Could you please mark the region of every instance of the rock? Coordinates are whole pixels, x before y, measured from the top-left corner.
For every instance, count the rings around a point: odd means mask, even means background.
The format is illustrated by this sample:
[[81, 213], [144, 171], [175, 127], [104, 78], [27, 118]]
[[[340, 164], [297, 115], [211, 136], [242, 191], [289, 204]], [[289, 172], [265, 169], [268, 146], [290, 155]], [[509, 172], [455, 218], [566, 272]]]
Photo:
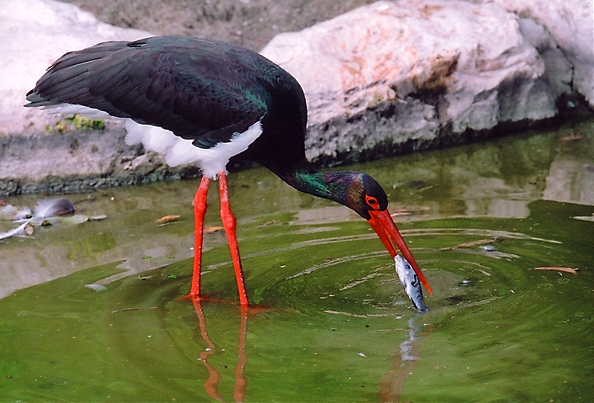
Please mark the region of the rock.
[[4, 61], [0, 66], [0, 136], [10, 133], [32, 132], [42, 130], [46, 124], [55, 122], [60, 117], [52, 116], [46, 111], [22, 107], [26, 102], [25, 95], [53, 62], [66, 52], [87, 47], [102, 41], [113, 40], [133, 40], [152, 35], [148, 32], [116, 27], [100, 22], [92, 15], [72, 5], [52, 0], [3, 0], [0, 9], [0, 38], [6, 38], [0, 41], [0, 52]]
[[3, 62], [0, 66], [0, 197], [20, 193], [43, 192], [53, 193], [85, 190], [112, 185], [143, 182], [142, 174], [154, 174], [157, 170], [166, 171], [163, 176], [170, 174], [159, 160], [143, 167], [144, 171], [132, 172], [125, 169], [141, 150], [124, 145], [125, 131], [116, 125], [110, 126], [108, 130], [75, 130], [63, 132], [48, 132], [45, 125], [52, 125], [65, 117], [37, 108], [24, 108], [26, 94], [54, 61], [68, 51], [80, 49], [102, 41], [119, 39], [130, 40], [151, 36], [148, 32], [120, 28], [99, 22], [95, 17], [72, 5], [50, 0], [3, 0], [0, 9], [0, 38], [11, 38], [0, 42], [0, 53], [3, 57]]
[[[306, 143], [307, 157], [318, 165], [352, 162], [410, 151], [464, 142], [473, 137], [483, 137], [550, 119], [558, 114], [559, 100], [568, 94], [581, 93], [593, 110], [592, 6], [582, 0], [566, 3], [556, 0], [543, 4], [534, 0], [452, 1], [438, 0], [402, 1], [380, 2], [357, 9], [299, 32], [279, 35], [261, 52], [296, 76], [304, 88], [309, 104], [309, 125]], [[39, 109], [24, 108], [25, 96], [48, 66], [65, 52], [80, 49], [105, 40], [132, 40], [151, 35], [147, 32], [118, 28], [99, 22], [91, 15], [73, 6], [51, 0], [4, 0], [0, 9], [0, 37], [12, 39], [0, 41], [0, 53], [3, 57], [0, 74], [0, 195], [36, 192], [60, 192], [195, 176], [199, 173], [196, 167], [168, 168], [160, 157], [123, 144], [124, 128], [109, 124], [103, 131], [75, 130], [57, 134], [47, 132], [45, 126], [63, 118]]]
[[[522, 17], [526, 20], [532, 21], [531, 25], [540, 25], [545, 32], [538, 35], [540, 43], [533, 43], [538, 49], [546, 65], [547, 76], [556, 76], [573, 91], [583, 96], [589, 104], [590, 108], [594, 109], [594, 11], [592, 1], [582, 0], [547, 0], [546, 2], [530, 0], [492, 0], [506, 9]], [[529, 33], [524, 31], [525, 36], [530, 40]], [[552, 38], [553, 42], [545, 38]]]
[[[508, 128], [525, 126], [527, 122], [546, 120], [557, 115], [556, 100], [559, 95], [571, 90], [567, 84], [569, 63], [558, 49], [555, 40], [546, 29], [533, 20], [522, 19], [494, 3], [476, 4], [464, 1], [425, 0], [421, 1], [404, 0], [396, 2], [380, 2], [357, 9], [299, 32], [279, 34], [262, 50], [262, 54], [281, 65], [296, 77], [304, 87], [310, 110], [307, 142], [308, 158], [325, 163], [336, 161], [353, 161], [411, 150], [458, 142], [470, 135], [485, 136], [504, 125]], [[546, 53], [543, 58], [535, 45], [540, 44]]]

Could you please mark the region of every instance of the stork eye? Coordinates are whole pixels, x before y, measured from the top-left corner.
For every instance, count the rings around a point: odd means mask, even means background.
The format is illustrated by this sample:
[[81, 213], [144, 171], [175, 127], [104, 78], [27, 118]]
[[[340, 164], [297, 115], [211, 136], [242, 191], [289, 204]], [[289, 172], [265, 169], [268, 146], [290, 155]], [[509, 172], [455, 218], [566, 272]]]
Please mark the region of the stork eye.
[[379, 204], [378, 200], [375, 197], [367, 195], [366, 194], [365, 199], [366, 202], [372, 209], [376, 210], [379, 208]]

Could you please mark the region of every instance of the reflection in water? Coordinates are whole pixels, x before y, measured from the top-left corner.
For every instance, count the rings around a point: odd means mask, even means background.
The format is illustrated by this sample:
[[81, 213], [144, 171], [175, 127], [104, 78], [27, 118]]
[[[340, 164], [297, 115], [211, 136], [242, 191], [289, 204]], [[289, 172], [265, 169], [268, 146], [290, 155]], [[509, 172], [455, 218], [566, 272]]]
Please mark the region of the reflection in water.
[[569, 160], [561, 160], [553, 161], [546, 179], [546, 186], [543, 195], [543, 200], [547, 200], [588, 205], [594, 205], [594, 161], [588, 161], [584, 159], [578, 160], [573, 159]]
[[[406, 379], [412, 373], [415, 366], [415, 362], [421, 358], [418, 351], [421, 343], [432, 330], [433, 325], [419, 325], [424, 315], [415, 313], [408, 321], [407, 339], [400, 343], [391, 368], [385, 375], [383, 379], [379, 384], [379, 394], [381, 402], [399, 402], [400, 396], [403, 390]], [[222, 375], [214, 366], [209, 363], [209, 359], [219, 353], [216, 344], [211, 340], [207, 328], [207, 321], [202, 301], [194, 298], [192, 301], [199, 323], [201, 335], [206, 344], [206, 348], [199, 355], [201, 362], [207, 370], [208, 378], [204, 383], [204, 390], [212, 398], [217, 401], [226, 401], [218, 391], [219, 384], [222, 380]], [[234, 372], [235, 382], [233, 398], [235, 402], [243, 402], [245, 397], [248, 383], [245, 374], [245, 368], [248, 361], [246, 351], [247, 325], [249, 310], [254, 308], [239, 306], [240, 314], [240, 321], [237, 348], [237, 364]], [[338, 314], [353, 317], [365, 318], [368, 316], [334, 312], [327, 313]]]
[[[422, 314], [417, 314], [409, 319], [408, 323], [409, 329], [408, 334], [408, 338], [399, 345], [400, 352], [396, 354], [397, 358], [393, 361], [392, 368], [386, 374], [380, 385], [380, 396], [382, 402], [393, 402], [398, 403], [400, 400], [400, 396], [403, 391], [404, 385], [407, 378], [413, 371], [416, 361], [421, 359], [418, 350], [420, 343], [432, 329], [430, 325], [426, 330], [416, 323], [422, 319]], [[422, 331], [425, 334], [419, 335]]]
[[[197, 299], [191, 299], [199, 322], [201, 335], [207, 345], [206, 349], [200, 353], [200, 359], [202, 363], [207, 369], [209, 376], [208, 380], [204, 383], [205, 390], [209, 396], [218, 401], [225, 401], [218, 391], [218, 386], [222, 379], [220, 372], [207, 362], [209, 357], [217, 353], [216, 345], [213, 343], [208, 334], [206, 321], [201, 300]], [[247, 325], [248, 307], [240, 305], [240, 320], [238, 346], [238, 358], [235, 373], [234, 402], [243, 402], [246, 393], [247, 385], [247, 380], [244, 374], [245, 367], [247, 363], [246, 347]]]
[[[426, 328], [418, 324], [422, 318], [422, 314], [417, 314], [408, 319], [408, 326], [407, 339], [400, 343], [391, 368], [385, 375], [379, 386], [380, 402], [399, 402], [400, 396], [403, 390], [406, 379], [413, 371], [416, 361], [421, 359], [418, 351], [421, 343], [432, 329], [432, 324]], [[204, 390], [212, 398], [217, 401], [225, 401], [218, 389], [219, 383], [223, 380], [220, 372], [207, 361], [219, 352], [215, 344], [211, 339], [208, 333], [206, 316], [204, 312], [202, 300], [194, 299], [192, 301], [199, 323], [201, 335], [207, 346], [199, 355], [201, 362], [207, 370], [208, 378], [204, 383]], [[235, 382], [233, 398], [235, 402], [243, 402], [245, 397], [248, 383], [244, 372], [247, 362], [246, 346], [248, 313], [251, 308], [244, 306], [239, 306], [240, 312], [240, 322], [237, 349], [237, 362], [234, 374]], [[341, 313], [351, 317], [356, 315]], [[360, 315], [362, 319], [367, 315]]]

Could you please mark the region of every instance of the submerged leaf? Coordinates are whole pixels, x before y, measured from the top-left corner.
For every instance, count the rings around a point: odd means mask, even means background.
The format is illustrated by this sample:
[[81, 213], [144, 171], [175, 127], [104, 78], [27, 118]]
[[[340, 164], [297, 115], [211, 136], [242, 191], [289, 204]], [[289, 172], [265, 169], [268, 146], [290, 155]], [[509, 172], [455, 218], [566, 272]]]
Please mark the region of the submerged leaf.
[[182, 217], [179, 215], [166, 215], [156, 220], [156, 223], [159, 224], [167, 223], [179, 220]]
[[223, 227], [219, 226], [210, 226], [204, 228], [204, 233], [207, 234], [216, 232], [224, 229]]
[[[500, 240], [501, 239], [493, 238], [489, 238], [485, 239], [482, 239], [474, 241], [464, 243], [449, 247], [445, 247], [438, 249], [441, 251], [447, 251], [456, 249], [461, 248], [468, 248], [483, 245], [487, 245], [491, 244]], [[493, 249], [489, 250], [488, 248], [482, 248], [488, 251], [491, 251], [495, 249]]]
[[577, 271], [571, 268], [567, 267], [537, 267], [533, 269], [536, 270], [542, 270], [555, 271], [559, 271], [569, 273], [575, 275], [577, 275]]
[[67, 217], [62, 220], [64, 223], [73, 224], [81, 224], [86, 222], [89, 220], [89, 216], [77, 214], [70, 217]]

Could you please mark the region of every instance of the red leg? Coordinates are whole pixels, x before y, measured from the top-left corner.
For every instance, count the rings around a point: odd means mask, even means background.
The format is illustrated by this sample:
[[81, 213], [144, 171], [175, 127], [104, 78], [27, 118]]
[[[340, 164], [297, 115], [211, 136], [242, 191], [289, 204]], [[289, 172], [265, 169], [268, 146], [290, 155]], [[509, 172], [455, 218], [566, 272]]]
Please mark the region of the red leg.
[[234, 266], [240, 301], [240, 305], [247, 306], [249, 305], [243, 274], [237, 240], [236, 233], [236, 220], [232, 213], [229, 202], [226, 173], [219, 173], [220, 201], [221, 208], [220, 213], [224, 228], [226, 233], [229, 246]]
[[194, 260], [193, 267], [193, 277], [191, 286], [190, 297], [195, 298], [200, 297], [200, 285], [201, 263], [203, 240], [203, 236], [204, 218], [207, 206], [207, 196], [210, 179], [205, 176], [203, 176], [198, 189], [195, 195], [194, 202], [195, 228]]

